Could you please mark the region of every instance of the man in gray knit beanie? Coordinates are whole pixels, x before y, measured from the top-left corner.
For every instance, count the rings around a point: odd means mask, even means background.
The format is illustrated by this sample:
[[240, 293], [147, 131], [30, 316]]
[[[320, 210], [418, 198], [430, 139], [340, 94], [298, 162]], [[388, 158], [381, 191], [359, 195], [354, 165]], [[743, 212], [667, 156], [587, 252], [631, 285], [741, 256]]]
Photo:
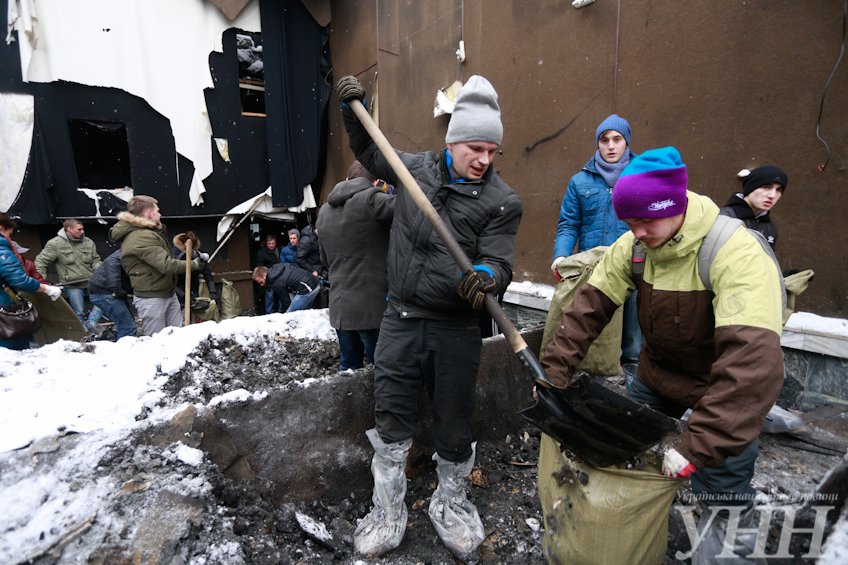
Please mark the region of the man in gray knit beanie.
[[482, 340], [477, 318], [487, 292], [499, 296], [511, 281], [515, 250], [515, 237], [523, 210], [520, 199], [491, 166], [504, 134], [496, 91], [485, 77], [473, 76], [461, 87], [445, 138], [447, 147], [438, 152], [397, 153], [468, 255], [475, 269], [464, 275], [347, 103], [365, 97], [365, 90], [355, 77], [342, 78], [337, 88], [351, 149], [367, 170], [397, 187], [388, 261], [388, 295], [374, 358], [375, 428], [365, 433], [375, 451], [372, 466], [375, 484], [372, 511], [360, 522], [354, 534], [355, 549], [365, 556], [378, 556], [400, 545], [407, 523], [405, 464], [416, 428], [419, 397], [424, 389], [430, 394], [438, 484], [429, 504], [429, 518], [444, 544], [462, 561], [473, 561], [485, 535], [478, 511], [466, 494], [467, 478], [475, 462], [475, 446], [471, 423]]
[[473, 75], [460, 89], [450, 121], [445, 139], [446, 144], [471, 141], [484, 141], [500, 145], [503, 137], [503, 130], [497, 94], [489, 81], [481, 76]]

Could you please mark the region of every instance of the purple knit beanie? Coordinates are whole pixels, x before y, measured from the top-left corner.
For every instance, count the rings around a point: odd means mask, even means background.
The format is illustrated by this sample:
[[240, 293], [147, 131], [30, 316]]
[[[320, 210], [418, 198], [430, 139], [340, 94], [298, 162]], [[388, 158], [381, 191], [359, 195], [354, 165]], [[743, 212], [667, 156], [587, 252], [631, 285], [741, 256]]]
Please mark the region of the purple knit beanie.
[[685, 213], [687, 202], [687, 178], [686, 166], [682, 161], [679, 152], [672, 146], [645, 151], [633, 159], [621, 174], [613, 189], [612, 202], [618, 219], [654, 219], [670, 217]]

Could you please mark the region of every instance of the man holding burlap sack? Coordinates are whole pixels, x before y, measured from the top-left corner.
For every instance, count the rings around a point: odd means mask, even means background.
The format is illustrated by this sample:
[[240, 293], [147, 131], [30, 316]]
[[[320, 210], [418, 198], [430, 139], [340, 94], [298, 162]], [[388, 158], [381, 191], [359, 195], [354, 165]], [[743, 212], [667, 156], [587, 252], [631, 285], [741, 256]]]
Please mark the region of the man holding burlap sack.
[[[719, 215], [719, 209], [709, 198], [687, 191], [687, 169], [675, 147], [648, 150], [635, 158], [622, 173], [612, 193], [616, 213], [631, 229], [608, 248], [598, 266], [567, 308], [540, 362], [555, 387], [579, 386], [577, 369], [591, 343], [634, 289], [638, 288], [638, 313], [644, 337], [636, 378], [626, 386], [628, 397], [679, 419], [691, 407], [687, 430], [662, 455], [662, 472], [669, 477], [691, 478], [693, 496], [712, 511], [703, 516], [716, 532], [727, 525], [727, 508], [748, 509], [753, 505], [755, 493], [750, 483], [758, 453], [759, 437], [765, 417], [781, 390], [784, 373], [780, 339], [782, 325], [780, 273], [772, 258], [741, 223], [715, 256], [710, 271], [711, 290], [706, 289], [697, 272], [700, 247]], [[639, 240], [646, 249], [645, 266], [641, 281], [634, 277], [632, 262], [634, 244]], [[736, 555], [743, 559], [754, 549], [738, 535], [732, 543]], [[716, 556], [695, 556], [692, 562], [707, 562]]]

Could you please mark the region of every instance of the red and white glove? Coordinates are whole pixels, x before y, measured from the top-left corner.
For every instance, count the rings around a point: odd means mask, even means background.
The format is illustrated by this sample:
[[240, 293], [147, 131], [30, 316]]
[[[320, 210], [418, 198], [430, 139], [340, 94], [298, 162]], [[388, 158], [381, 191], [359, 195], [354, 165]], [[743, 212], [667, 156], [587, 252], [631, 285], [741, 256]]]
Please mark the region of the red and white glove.
[[558, 282], [562, 280], [562, 278], [559, 274], [558, 269], [559, 264], [565, 261], [566, 257], [560, 256], [553, 261], [551, 265], [551, 269], [555, 277]]
[[697, 471], [697, 468], [679, 452], [673, 448], [669, 448], [664, 455], [662, 469], [663, 474], [672, 478], [683, 478], [688, 477]]

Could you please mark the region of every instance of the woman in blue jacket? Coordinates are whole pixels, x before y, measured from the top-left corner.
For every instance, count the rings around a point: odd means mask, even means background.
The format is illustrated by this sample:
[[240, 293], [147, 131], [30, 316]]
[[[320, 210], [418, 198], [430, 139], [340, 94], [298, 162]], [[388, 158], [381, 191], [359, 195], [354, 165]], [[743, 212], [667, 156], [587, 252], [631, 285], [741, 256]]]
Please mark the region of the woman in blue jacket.
[[[594, 156], [569, 181], [561, 207], [551, 269], [559, 281], [557, 265], [570, 255], [577, 244], [577, 253], [599, 246], [609, 246], [628, 230], [627, 224], [617, 218], [612, 205], [612, 190], [620, 174], [635, 155], [630, 152], [631, 129], [627, 120], [615, 114], [611, 114], [599, 124], [596, 130], [596, 150]], [[634, 374], [642, 343], [642, 338], [636, 310], [636, 291], [624, 302], [621, 364], [629, 379]]]
[[[8, 306], [14, 303], [13, 299], [5, 290], [6, 286], [16, 291], [39, 292], [44, 292], [53, 300], [57, 300], [61, 295], [61, 288], [41, 283], [27, 274], [24, 269], [22, 260], [15, 250], [11, 239], [17, 223], [5, 213], [0, 213], [0, 281], [4, 288], [0, 289], [0, 306]], [[0, 339], [0, 347], [17, 350], [28, 349], [31, 336], [23, 336], [12, 339]]]

